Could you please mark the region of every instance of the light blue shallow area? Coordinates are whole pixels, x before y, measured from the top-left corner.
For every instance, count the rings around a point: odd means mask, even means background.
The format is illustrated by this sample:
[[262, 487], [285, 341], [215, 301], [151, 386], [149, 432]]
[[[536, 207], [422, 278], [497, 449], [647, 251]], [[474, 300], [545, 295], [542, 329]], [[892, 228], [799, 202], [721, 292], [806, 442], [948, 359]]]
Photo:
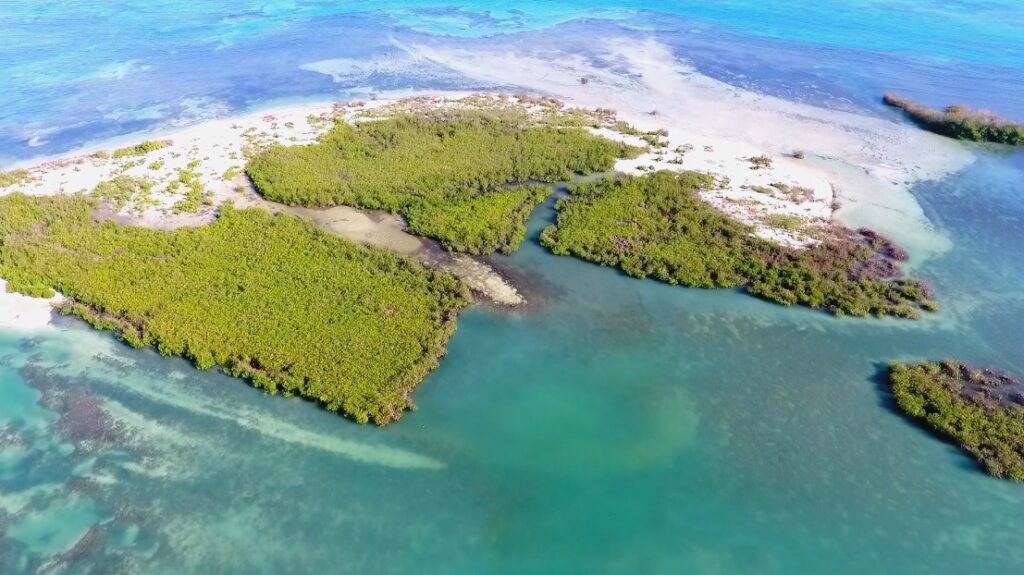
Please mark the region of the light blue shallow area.
[[[434, 0], [296, 1], [209, 0], [204, 2], [127, 0], [123, 2], [22, 3], [6, 6], [2, 22], [9, 32], [4, 54], [36, 52], [41, 60], [55, 57], [59, 48], [81, 53], [80, 46], [90, 41], [108, 42], [95, 48], [125, 50], [134, 44], [172, 45], [190, 43], [229, 43], [301, 22], [354, 13], [379, 12], [396, 22], [427, 33], [466, 36], [480, 36], [544, 28], [581, 17], [618, 18], [632, 12], [649, 11], [728, 25], [753, 35], [821, 45], [927, 54], [940, 58], [959, 58], [1021, 63], [1024, 25], [1021, 20], [1021, 4], [1012, 0], [892, 0], [884, 3], [873, 0], [793, 0], [782, 5], [752, 0], [687, 1], [597, 0], [496, 2], [492, 1], [446, 2]], [[70, 40], [78, 33], [80, 44]]]
[[[390, 573], [943, 574], [1024, 572], [1024, 488], [986, 477], [969, 458], [896, 414], [881, 378], [886, 361], [955, 357], [1024, 374], [1024, 234], [1024, 154], [972, 146], [978, 160], [963, 172], [913, 190], [929, 218], [952, 239], [953, 248], [916, 271], [936, 288], [943, 312], [920, 322], [835, 319], [812, 311], [774, 306], [735, 292], [690, 290], [625, 277], [612, 270], [549, 255], [535, 240], [552, 215], [550, 205], [537, 212], [524, 250], [498, 262], [528, 289], [535, 308], [511, 315], [476, 308], [464, 315], [443, 364], [415, 394], [420, 409], [388, 429], [360, 427], [299, 400], [265, 396], [237, 381], [121, 345], [72, 321], [45, 335], [0, 334], [0, 510], [0, 573], [28, 574], [55, 563], [65, 573]], [[1023, 118], [1024, 11], [1018, 2], [764, 2], [726, 0], [715, 2], [539, 2], [449, 4], [425, 2], [140, 2], [6, 3], [0, 13], [0, 68], [8, 73], [0, 98], [0, 163], [65, 151], [93, 141], [290, 99], [332, 99], [353, 88], [298, 66], [330, 58], [370, 58], [395, 51], [393, 39], [459, 43], [466, 47], [547, 42], [580, 50], [606, 36], [655, 36], [710, 76], [784, 97], [882, 114], [877, 95], [892, 88], [937, 105], [962, 99]], [[374, 88], [480, 87], [454, 74], [433, 69], [422, 75], [379, 75], [363, 80]], [[108, 430], [93, 401], [125, 427]]]
[[[770, 91], [779, 88], [786, 97], [800, 97], [794, 83], [820, 100], [837, 95], [862, 107], [876, 105], [881, 91], [897, 88], [938, 106], [962, 97], [1010, 115], [1024, 116], [1024, 104], [1012, 96], [1024, 70], [1024, 6], [1014, 0], [959, 2], [932, 0], [878, 2], [863, 0], [830, 1], [796, 0], [780, 4], [750, 0], [703, 2], [465, 2], [458, 4], [426, 1], [368, 2], [141, 1], [9, 2], [0, 11], [0, 69], [5, 71], [5, 87], [0, 93], [0, 166], [33, 157], [50, 155], [127, 133], [220, 116], [278, 99], [343, 97], [348, 86], [334, 84], [325, 76], [301, 70], [301, 64], [332, 58], [367, 58], [395, 51], [393, 40], [448, 36], [466, 39], [542, 30], [585, 18], [620, 26], [619, 33], [655, 34], [663, 41], [680, 44], [679, 56], [694, 61], [700, 69], [728, 80], [753, 81]], [[377, 88], [487, 88], [438, 69], [409, 78], [377, 77], [370, 83]]]

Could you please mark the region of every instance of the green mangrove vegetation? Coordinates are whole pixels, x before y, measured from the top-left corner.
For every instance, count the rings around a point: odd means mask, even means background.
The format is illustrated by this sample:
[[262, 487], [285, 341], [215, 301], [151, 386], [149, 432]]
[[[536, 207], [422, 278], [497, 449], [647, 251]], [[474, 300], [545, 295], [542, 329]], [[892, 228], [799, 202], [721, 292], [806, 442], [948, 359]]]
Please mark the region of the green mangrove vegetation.
[[663, 171], [638, 177], [622, 177], [577, 185], [557, 205], [557, 223], [544, 231], [540, 240], [555, 254], [575, 256], [603, 265], [616, 267], [637, 278], [651, 277], [673, 284], [702, 288], [743, 288], [753, 295], [785, 305], [802, 305], [840, 315], [917, 317], [922, 310], [936, 310], [929, 288], [918, 281], [902, 278], [898, 262], [907, 258], [905, 253], [886, 239], [868, 230], [836, 229], [807, 249], [791, 249], [756, 237], [750, 228], [701, 201], [698, 192], [716, 185], [713, 176], [704, 173]]
[[551, 195], [551, 189], [541, 184], [510, 189], [497, 193], [481, 194], [450, 198], [445, 201], [421, 201], [410, 206], [406, 212], [411, 233], [437, 239], [448, 250], [480, 255], [497, 252], [512, 253], [523, 243], [527, 233], [526, 222], [536, 207]]
[[388, 424], [412, 406], [411, 393], [444, 353], [447, 340], [454, 331], [458, 312], [470, 302], [467, 289], [450, 274], [428, 270], [406, 258], [350, 243], [297, 218], [225, 206], [214, 224], [170, 232], [98, 222], [92, 217], [97, 200], [81, 196], [31, 197], [15, 194], [0, 198], [0, 276], [9, 281], [9, 290], [43, 298], [57, 291], [66, 297], [61, 310], [81, 317], [98, 328], [112, 330], [134, 347], [153, 346], [162, 354], [190, 358], [201, 370], [217, 366], [266, 390], [305, 397], [360, 421]]
[[932, 108], [892, 93], [886, 93], [883, 99], [885, 104], [902, 110], [918, 126], [938, 134], [958, 139], [979, 142], [988, 142], [1019, 146], [1024, 146], [1024, 124], [1014, 123], [991, 112], [982, 110], [976, 110], [964, 105], [954, 105], [942, 110]]
[[114, 159], [119, 159], [129, 157], [143, 156], [155, 151], [166, 147], [170, 145], [170, 141], [163, 141], [147, 140], [136, 145], [118, 149], [114, 151], [112, 155]]
[[957, 361], [948, 360], [941, 363], [926, 362], [914, 365], [895, 363], [890, 366], [889, 381], [897, 405], [905, 413], [959, 446], [978, 461], [991, 475], [1017, 482], [1024, 482], [1024, 390], [1019, 381], [1010, 376], [986, 369], [976, 369]]
[[251, 158], [245, 170], [258, 192], [268, 199], [291, 205], [318, 207], [341, 205], [389, 211], [405, 217], [412, 232], [436, 239], [449, 249], [481, 254], [514, 251], [524, 238], [523, 226], [534, 206], [544, 199], [536, 188], [523, 187], [532, 182], [558, 182], [579, 174], [612, 170], [616, 159], [642, 151], [598, 137], [579, 127], [563, 127], [532, 122], [526, 114], [451, 109], [350, 123], [339, 121], [316, 144], [301, 146], [272, 146]]

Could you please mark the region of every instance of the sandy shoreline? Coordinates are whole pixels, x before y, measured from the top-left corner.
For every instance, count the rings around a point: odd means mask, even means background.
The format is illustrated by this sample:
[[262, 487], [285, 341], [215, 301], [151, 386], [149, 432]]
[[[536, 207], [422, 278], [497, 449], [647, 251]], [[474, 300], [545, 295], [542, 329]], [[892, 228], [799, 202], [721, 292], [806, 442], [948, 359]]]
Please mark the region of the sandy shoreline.
[[54, 306], [63, 300], [60, 296], [48, 299], [31, 297], [7, 291], [7, 281], [0, 279], [0, 330], [27, 333], [42, 330], [49, 327], [56, 311]]
[[[961, 146], [905, 126], [866, 116], [811, 107], [740, 90], [695, 73], [658, 43], [614, 42], [607, 43], [607, 57], [631, 71], [630, 75], [577, 57], [560, 58], [526, 53], [446, 50], [425, 46], [405, 46], [411, 54], [441, 63], [472, 78], [520, 86], [534, 94], [551, 95], [573, 107], [614, 110], [619, 119], [644, 131], [668, 130], [662, 144], [637, 159], [618, 161], [615, 170], [636, 175], [662, 169], [707, 171], [717, 175], [722, 185], [701, 195], [706, 201], [749, 225], [765, 239], [797, 247], [814, 242], [815, 231], [835, 220], [851, 227], [867, 225], [893, 238], [919, 260], [948, 249], [948, 241], [933, 229], [908, 189], [914, 182], [943, 176], [968, 164], [973, 156]], [[406, 233], [400, 217], [344, 207], [314, 210], [273, 205], [252, 194], [242, 173], [247, 151], [271, 144], [299, 145], [316, 141], [338, 117], [346, 119], [414, 97], [417, 105], [450, 106], [470, 92], [385, 92], [367, 103], [331, 103], [294, 105], [203, 122], [189, 127], [116, 140], [119, 145], [147, 140], [167, 140], [171, 145], [138, 157], [106, 158], [114, 145], [96, 146], [61, 157], [17, 166], [29, 170], [31, 181], [0, 189], [0, 195], [17, 191], [34, 195], [86, 192], [120, 175], [153, 180], [151, 204], [135, 213], [107, 214], [118, 221], [162, 229], [209, 223], [224, 202], [294, 213], [346, 238], [412, 256], [456, 274], [476, 291], [504, 306], [524, 303], [516, 288], [485, 262], [468, 256], [447, 254], [428, 241]], [[0, 292], [0, 329], [38, 329], [49, 321], [50, 302]], [[193, 174], [203, 187], [205, 204], [197, 213], [176, 213], [185, 192], [180, 184], [184, 173]], [[595, 133], [632, 144], [645, 143], [637, 137], [600, 127]], [[750, 159], [759, 156], [769, 156], [772, 165], [756, 170]], [[778, 216], [799, 222], [799, 226], [778, 226]]]

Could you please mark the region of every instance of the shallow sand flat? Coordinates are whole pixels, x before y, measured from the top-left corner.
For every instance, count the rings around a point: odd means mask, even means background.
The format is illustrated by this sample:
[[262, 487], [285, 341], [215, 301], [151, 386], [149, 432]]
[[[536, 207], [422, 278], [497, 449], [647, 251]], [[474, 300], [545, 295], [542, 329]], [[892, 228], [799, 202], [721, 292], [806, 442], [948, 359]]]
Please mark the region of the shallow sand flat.
[[259, 207], [275, 213], [285, 213], [313, 221], [323, 228], [343, 237], [357, 242], [384, 248], [404, 255], [415, 256], [424, 249], [424, 240], [404, 231], [405, 224], [399, 216], [383, 212], [370, 212], [347, 206], [338, 206], [327, 208], [309, 208], [289, 206], [265, 200], [252, 190], [244, 177], [237, 180], [236, 194], [232, 200], [235, 206], [240, 208]]

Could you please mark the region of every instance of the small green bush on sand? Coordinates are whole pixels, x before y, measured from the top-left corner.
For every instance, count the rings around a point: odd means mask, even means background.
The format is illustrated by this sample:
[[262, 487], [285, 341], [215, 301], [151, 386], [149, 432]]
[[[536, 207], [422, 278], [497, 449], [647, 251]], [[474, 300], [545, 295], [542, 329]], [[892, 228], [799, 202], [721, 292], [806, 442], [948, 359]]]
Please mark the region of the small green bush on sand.
[[28, 170], [22, 169], [17, 169], [4, 172], [0, 172], [0, 188], [8, 187], [28, 182], [32, 180], [32, 175]]
[[165, 141], [160, 141], [148, 140], [136, 145], [118, 149], [113, 152], [113, 158], [118, 159], [136, 156], [143, 156], [152, 152], [169, 146], [171, 142]]
[[107, 201], [119, 212], [129, 207], [139, 211], [155, 204], [152, 198], [152, 191], [156, 183], [149, 179], [125, 175], [115, 176], [112, 180], [102, 182], [96, 186], [93, 192], [94, 197]]
[[772, 214], [764, 218], [764, 222], [767, 226], [793, 232], [803, 229], [806, 221], [798, 216], [787, 214]]

